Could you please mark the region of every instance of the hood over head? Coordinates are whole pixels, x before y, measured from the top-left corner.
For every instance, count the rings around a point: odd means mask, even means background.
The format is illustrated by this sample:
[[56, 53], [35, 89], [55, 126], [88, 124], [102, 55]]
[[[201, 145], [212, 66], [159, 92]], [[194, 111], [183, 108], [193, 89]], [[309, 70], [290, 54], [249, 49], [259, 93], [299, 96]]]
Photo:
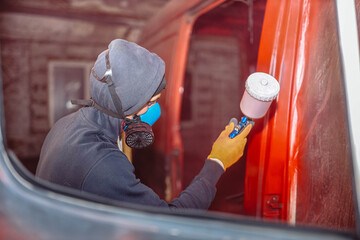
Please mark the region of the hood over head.
[[[119, 97], [121, 101], [123, 110], [125, 115], [130, 115], [135, 113], [143, 107], [159, 90], [160, 83], [164, 82], [165, 64], [163, 60], [157, 55], [136, 44], [120, 39], [115, 39], [109, 45], [109, 58], [112, 74], [111, 78], [114, 83], [116, 93]], [[116, 112], [116, 109], [112, 100], [107, 84], [99, 81], [90, 73], [90, 93], [95, 102], [107, 109]], [[107, 69], [105, 60], [106, 50], [98, 55], [98, 57], [94, 65], [94, 70], [97, 76], [102, 77], [105, 73]]]

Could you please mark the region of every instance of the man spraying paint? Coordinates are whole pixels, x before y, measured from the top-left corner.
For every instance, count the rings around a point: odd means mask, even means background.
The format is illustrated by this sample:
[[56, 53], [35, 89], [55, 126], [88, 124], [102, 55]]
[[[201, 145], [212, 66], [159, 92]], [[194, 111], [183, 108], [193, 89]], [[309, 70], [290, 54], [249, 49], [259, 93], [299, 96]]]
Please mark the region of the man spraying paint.
[[164, 77], [165, 65], [160, 57], [133, 43], [118, 39], [111, 42], [108, 48], [99, 55], [95, 63], [90, 76], [90, 88], [91, 100], [78, 100], [73, 103], [87, 106], [61, 119], [56, 123], [47, 136], [42, 148], [36, 176], [45, 180], [105, 197], [128, 202], [146, 205], [174, 208], [190, 208], [207, 209], [214, 198], [216, 191], [215, 185], [225, 170], [239, 160], [243, 154], [247, 139], [246, 138], [251, 128], [251, 123], [239, 134], [233, 138], [228, 138], [237, 122], [231, 122], [216, 140], [208, 157], [205, 161], [202, 169], [189, 186], [175, 199], [169, 203], [160, 199], [156, 193], [137, 179], [134, 174], [134, 168], [124, 153], [120, 151], [116, 143], [118, 136], [125, 132], [126, 142], [130, 147], [137, 148], [146, 147], [153, 142], [153, 133], [151, 127], [161, 114], [160, 107], [157, 101], [165, 87], [166, 81]]

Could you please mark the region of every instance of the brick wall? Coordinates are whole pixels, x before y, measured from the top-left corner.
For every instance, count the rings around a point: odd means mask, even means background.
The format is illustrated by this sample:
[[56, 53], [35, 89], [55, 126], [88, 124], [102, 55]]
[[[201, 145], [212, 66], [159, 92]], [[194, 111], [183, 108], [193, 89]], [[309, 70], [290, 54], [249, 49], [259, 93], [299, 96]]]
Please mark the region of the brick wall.
[[48, 63], [53, 60], [65, 60], [94, 61], [99, 53], [108, 45], [106, 43], [97, 45], [83, 45], [62, 43], [60, 42], [54, 43], [25, 40], [17, 40], [1, 39], [3, 85], [6, 128], [6, 134], [9, 148], [15, 152], [19, 158], [34, 158], [38, 157], [42, 143], [50, 127], [49, 121], [48, 90]]

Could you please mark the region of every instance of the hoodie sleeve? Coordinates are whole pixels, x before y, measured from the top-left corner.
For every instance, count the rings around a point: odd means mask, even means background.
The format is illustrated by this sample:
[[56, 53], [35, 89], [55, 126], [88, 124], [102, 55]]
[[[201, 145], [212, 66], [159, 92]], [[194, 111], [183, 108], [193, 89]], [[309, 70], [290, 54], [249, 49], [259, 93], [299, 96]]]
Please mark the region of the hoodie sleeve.
[[105, 197], [127, 202], [145, 205], [173, 208], [182, 208], [207, 209], [213, 200], [216, 192], [216, 183], [224, 171], [219, 164], [210, 160], [206, 160], [204, 166], [200, 172], [186, 189], [175, 199], [169, 204], [165, 201], [160, 199], [158, 195], [150, 188], [143, 184], [136, 177], [134, 173], [134, 167], [125, 156], [115, 152], [108, 155], [94, 165], [86, 176], [82, 185], [82, 190], [88, 192]]

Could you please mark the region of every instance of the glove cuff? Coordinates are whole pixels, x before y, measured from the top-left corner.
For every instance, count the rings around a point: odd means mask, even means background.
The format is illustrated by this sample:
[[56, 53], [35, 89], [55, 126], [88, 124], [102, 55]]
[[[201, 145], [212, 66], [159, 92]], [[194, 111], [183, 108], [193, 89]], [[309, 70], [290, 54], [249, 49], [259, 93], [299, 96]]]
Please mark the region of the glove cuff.
[[216, 158], [208, 158], [208, 160], [211, 160], [216, 162], [222, 167], [224, 171], [226, 170], [224, 165], [223, 162]]

